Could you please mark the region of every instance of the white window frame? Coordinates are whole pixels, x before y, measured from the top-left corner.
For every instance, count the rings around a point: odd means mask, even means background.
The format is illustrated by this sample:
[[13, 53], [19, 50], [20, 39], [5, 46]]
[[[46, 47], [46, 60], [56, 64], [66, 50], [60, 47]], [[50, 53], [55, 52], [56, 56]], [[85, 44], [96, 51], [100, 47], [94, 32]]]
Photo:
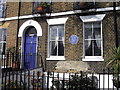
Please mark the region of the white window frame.
[[[50, 25], [64, 25], [64, 35], [65, 33], [65, 24], [68, 18], [69, 17], [64, 17], [66, 18], [59, 18], [51, 19], [47, 19], [48, 25], [48, 32], [50, 28]], [[50, 56], [49, 49], [49, 32], [48, 34], [48, 54], [46, 60], [65, 60], [65, 48], [64, 51], [64, 56]], [[64, 41], [65, 43], [65, 40]], [[65, 46], [64, 45], [64, 47], [65, 47]]]
[[[105, 16], [105, 14], [98, 14], [100, 15], [96, 15], [84, 16], [80, 16], [80, 17], [83, 22], [83, 56], [82, 61], [104, 61], [103, 56], [103, 39], [102, 35], [103, 37], [102, 32], [102, 21]], [[89, 23], [94, 22], [101, 22], [101, 56], [85, 56], [85, 45], [84, 42], [85, 38], [84, 34], [85, 36], [84, 29], [84, 23], [86, 22], [91, 22]]]

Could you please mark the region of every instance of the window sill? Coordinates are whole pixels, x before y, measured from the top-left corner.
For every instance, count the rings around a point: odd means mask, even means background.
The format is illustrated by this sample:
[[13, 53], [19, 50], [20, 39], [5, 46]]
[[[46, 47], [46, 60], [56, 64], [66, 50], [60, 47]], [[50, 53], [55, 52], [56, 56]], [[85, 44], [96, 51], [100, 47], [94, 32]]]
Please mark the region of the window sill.
[[65, 60], [65, 57], [63, 56], [51, 56], [47, 58], [45, 59], [47, 60]]
[[104, 61], [103, 57], [101, 56], [84, 56], [86, 57], [81, 60], [83, 61]]

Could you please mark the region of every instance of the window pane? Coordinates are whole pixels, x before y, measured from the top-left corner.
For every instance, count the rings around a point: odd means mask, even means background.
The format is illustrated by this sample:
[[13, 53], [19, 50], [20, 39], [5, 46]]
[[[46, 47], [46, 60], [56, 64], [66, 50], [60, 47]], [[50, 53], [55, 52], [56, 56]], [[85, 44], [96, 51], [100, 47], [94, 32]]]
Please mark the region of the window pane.
[[94, 28], [94, 38], [97, 39], [101, 39], [101, 29], [99, 28]]
[[26, 30], [25, 34], [27, 35], [32, 34], [37, 34], [37, 29], [36, 31], [35, 27], [31, 26]]
[[85, 28], [92, 28], [92, 23], [86, 23], [84, 24]]
[[50, 35], [49, 33], [50, 39], [50, 55], [55, 56], [63, 56], [64, 54], [64, 43], [63, 45], [64, 41], [64, 25], [56, 25], [54, 26], [50, 26]]
[[91, 39], [92, 37], [92, 24], [90, 23], [86, 23], [84, 24], [85, 26], [85, 39]]
[[64, 46], [62, 41], [59, 41], [58, 44], [58, 56], [63, 56], [64, 54]]
[[2, 43], [0, 43], [0, 50], [2, 53]]
[[5, 55], [6, 43], [6, 29], [0, 29], [0, 49], [3, 55], [4, 53]]
[[6, 30], [3, 30], [2, 35], [2, 41], [6, 41]]
[[2, 0], [3, 3], [6, 3], [6, 0]]
[[85, 43], [85, 56], [101, 56], [101, 40], [93, 40], [89, 41], [91, 40], [86, 40]]
[[0, 41], [6, 41], [6, 29], [0, 29]]
[[2, 41], [2, 30], [0, 28], [0, 41]]
[[5, 55], [6, 45], [6, 43], [3, 43], [3, 47], [2, 54]]
[[85, 39], [92, 39], [92, 29], [90, 28], [86, 28], [85, 31]]
[[52, 26], [50, 29], [50, 40], [57, 40], [57, 27], [56, 26]]
[[58, 32], [59, 40], [62, 40], [63, 42], [64, 38], [64, 26], [62, 25], [63, 26], [59, 26]]
[[91, 40], [85, 40], [85, 56], [92, 56], [92, 44]]
[[96, 28], [100, 28], [101, 26], [101, 22], [93, 22], [93, 27]]
[[101, 22], [92, 22], [90, 23], [85, 23], [84, 26], [85, 32], [84, 30], [85, 35], [84, 33], [85, 37], [85, 56], [101, 56]]
[[94, 43], [94, 55], [97, 56], [101, 56], [101, 40], [96, 40]]
[[0, 5], [0, 9], [1, 11], [3, 6], [1, 5]]
[[52, 56], [56, 56], [57, 54], [57, 42], [53, 41], [51, 41], [50, 44], [50, 55]]
[[0, 17], [5, 17], [5, 12], [6, 6], [5, 2], [6, 4], [6, 0], [1, 0], [0, 3]]
[[34, 1], [34, 8], [38, 7], [38, 4], [39, 6], [41, 2], [40, 1], [36, 1], [35, 3]]
[[97, 23], [93, 23], [94, 30], [93, 28], [94, 34], [94, 38], [97, 39], [101, 39], [101, 33], [100, 22], [95, 22]]

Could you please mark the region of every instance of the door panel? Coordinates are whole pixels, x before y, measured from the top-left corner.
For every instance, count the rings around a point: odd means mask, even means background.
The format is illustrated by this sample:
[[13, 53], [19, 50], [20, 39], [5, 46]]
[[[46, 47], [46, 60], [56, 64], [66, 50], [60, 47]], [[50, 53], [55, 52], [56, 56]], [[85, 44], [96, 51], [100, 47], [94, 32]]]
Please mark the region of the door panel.
[[36, 34], [32, 35], [34, 34], [30, 35], [32, 34], [27, 34], [25, 35], [25, 39], [24, 52], [24, 68], [27, 69], [31, 69], [36, 68], [36, 45], [37, 35]]

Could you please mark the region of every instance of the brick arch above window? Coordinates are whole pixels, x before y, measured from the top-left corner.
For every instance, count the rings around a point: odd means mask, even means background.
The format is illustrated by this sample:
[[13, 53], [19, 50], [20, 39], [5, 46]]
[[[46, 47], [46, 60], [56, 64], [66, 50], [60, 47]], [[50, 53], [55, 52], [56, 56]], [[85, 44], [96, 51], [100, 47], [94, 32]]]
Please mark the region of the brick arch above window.
[[18, 37], [22, 37], [25, 29], [27, 28], [25, 27], [31, 26], [35, 27], [35, 28], [37, 31], [37, 36], [42, 36], [42, 29], [40, 25], [37, 21], [31, 20], [27, 20], [29, 21], [24, 22], [19, 29]]

